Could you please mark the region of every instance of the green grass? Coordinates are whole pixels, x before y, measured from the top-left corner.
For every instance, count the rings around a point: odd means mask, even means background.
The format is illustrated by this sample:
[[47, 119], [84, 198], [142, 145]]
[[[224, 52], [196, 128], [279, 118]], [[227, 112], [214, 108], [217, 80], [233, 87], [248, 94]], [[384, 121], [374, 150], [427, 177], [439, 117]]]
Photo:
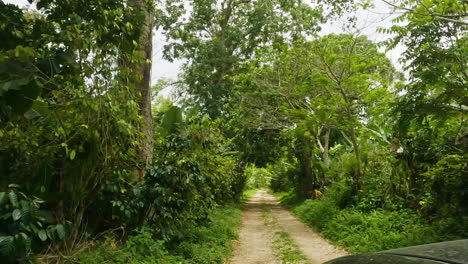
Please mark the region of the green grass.
[[281, 263], [304, 263], [302, 264], [310, 263], [298, 247], [290, 237], [289, 233], [282, 231], [275, 231], [275, 239], [273, 242], [273, 248], [278, 256]]
[[149, 229], [144, 228], [136, 235], [132, 236], [124, 243], [120, 245], [114, 238], [108, 237], [103, 241], [97, 242], [97, 245], [72, 257], [68, 258], [68, 263], [101, 264], [107, 263], [126, 264], [133, 264], [142, 263], [151, 264], [155, 263], [168, 264], [193, 264], [197, 263], [209, 264], [222, 263], [232, 254], [232, 241], [237, 238], [237, 233], [240, 220], [241, 209], [239, 205], [230, 205], [213, 210], [209, 217], [209, 222], [206, 226], [188, 227], [183, 233], [183, 237], [179, 238], [179, 242], [169, 246], [163, 241], [153, 239]]
[[407, 209], [402, 209], [393, 211], [380, 209], [366, 211], [362, 211], [357, 208], [349, 207], [342, 209], [336, 203], [337, 199], [330, 198], [325, 196], [322, 200], [307, 200], [298, 205], [293, 206], [294, 213], [303, 221], [313, 227], [336, 245], [346, 248], [352, 253], [366, 253], [380, 251], [388, 249], [465, 238], [467, 237], [466, 228], [458, 220], [451, 218], [435, 221], [431, 223], [426, 222], [419, 214]]
[[249, 200], [255, 193], [259, 191], [258, 189], [248, 189], [250, 190], [245, 190], [242, 195], [241, 200], [244, 201], [244, 202]]
[[273, 249], [277, 258], [281, 263], [298, 264], [310, 264], [310, 262], [291, 238], [288, 232], [283, 231], [279, 224], [273, 218], [269, 209], [265, 207], [262, 212], [263, 217], [266, 225], [270, 227], [274, 231]]

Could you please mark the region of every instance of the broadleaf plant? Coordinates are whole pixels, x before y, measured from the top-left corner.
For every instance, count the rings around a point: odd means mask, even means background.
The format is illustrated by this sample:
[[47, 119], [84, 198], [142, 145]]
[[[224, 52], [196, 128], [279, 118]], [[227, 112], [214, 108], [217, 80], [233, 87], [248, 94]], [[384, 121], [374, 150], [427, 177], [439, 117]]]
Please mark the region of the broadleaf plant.
[[37, 249], [45, 247], [49, 242], [62, 240], [66, 237], [68, 224], [56, 224], [50, 211], [41, 209], [41, 205], [45, 202], [37, 197], [22, 192], [20, 186], [15, 184], [10, 184], [7, 190], [0, 193], [0, 258], [8, 263], [12, 263], [17, 260], [27, 260], [30, 255]]

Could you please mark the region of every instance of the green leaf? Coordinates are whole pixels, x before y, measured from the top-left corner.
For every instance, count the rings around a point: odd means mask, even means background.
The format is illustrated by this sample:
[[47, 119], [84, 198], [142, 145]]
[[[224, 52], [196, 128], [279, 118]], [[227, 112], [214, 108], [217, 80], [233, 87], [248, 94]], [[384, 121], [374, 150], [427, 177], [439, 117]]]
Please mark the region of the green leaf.
[[73, 149], [70, 153], [70, 160], [74, 160], [74, 159], [76, 155], [75, 149], [74, 151]]
[[0, 192], [0, 206], [2, 206], [4, 204], [6, 196], [6, 192]]
[[41, 217], [43, 220], [43, 222], [50, 224], [54, 222], [55, 220], [54, 216], [53, 215], [50, 211], [46, 210], [39, 210], [36, 215], [37, 217]]
[[41, 229], [38, 234], [39, 237], [41, 241], [46, 241], [48, 237], [47, 234], [47, 232], [45, 230]]
[[8, 195], [10, 202], [13, 206], [13, 207], [18, 208], [19, 206], [17, 194], [13, 191], [10, 191], [8, 194]]
[[21, 88], [21, 86], [25, 85], [29, 82], [29, 78], [20, 78], [22, 79], [17, 79], [5, 82], [0, 84], [0, 96], [1, 96], [5, 93], [12, 90], [20, 90]]
[[169, 134], [175, 133], [182, 123], [182, 109], [176, 106], [171, 106], [164, 114], [161, 126], [161, 134], [164, 136], [171, 135]]
[[56, 227], [56, 229], [59, 239], [62, 240], [65, 238], [66, 234], [64, 226], [62, 224], [58, 224]]
[[15, 209], [12, 213], [13, 220], [16, 221], [20, 219], [22, 215], [21, 210], [19, 209]]
[[64, 63], [73, 64], [75, 63], [75, 59], [72, 54], [64, 52], [59, 52], [56, 54], [56, 58], [59, 63]]
[[6, 102], [12, 109], [16, 114], [22, 115], [32, 107], [34, 100], [38, 97], [42, 90], [42, 85], [37, 79], [31, 79], [28, 83], [21, 86], [20, 89], [11, 90], [5, 93], [4, 97]]

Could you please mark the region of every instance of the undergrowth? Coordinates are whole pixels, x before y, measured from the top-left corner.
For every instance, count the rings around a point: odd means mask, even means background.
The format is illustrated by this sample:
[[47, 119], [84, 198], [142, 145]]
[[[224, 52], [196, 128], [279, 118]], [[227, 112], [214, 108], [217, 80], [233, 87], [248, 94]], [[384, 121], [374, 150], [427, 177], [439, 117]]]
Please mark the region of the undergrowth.
[[291, 197], [290, 193], [283, 193], [279, 199], [283, 202], [292, 206], [294, 213], [303, 221], [309, 224], [322, 233], [325, 238], [329, 239], [335, 244], [346, 248], [352, 253], [368, 253], [390, 249], [464, 238], [468, 237], [466, 224], [468, 219], [445, 218], [428, 222], [417, 213], [408, 209], [389, 210], [381, 209], [363, 210], [362, 205], [346, 205], [343, 198], [352, 199], [346, 189], [331, 191], [319, 200], [306, 200], [299, 204]]
[[237, 228], [240, 222], [240, 216], [241, 210], [239, 205], [229, 205], [222, 208], [214, 209], [210, 214], [208, 224], [201, 226], [191, 226], [186, 228], [178, 238], [179, 242], [159, 240], [153, 238], [151, 230], [147, 228], [141, 228], [136, 235], [132, 236], [124, 243], [119, 245], [115, 238], [111, 237], [107, 237], [104, 241], [98, 242], [96, 246], [79, 254], [68, 261], [70, 263], [76, 263], [91, 264], [98, 263], [135, 264], [140, 263], [151, 264], [155, 263], [168, 264], [184, 263], [189, 264], [201, 263], [206, 264], [222, 263], [232, 253], [232, 240], [236, 239], [237, 235]]
[[241, 198], [241, 200], [245, 202], [246, 201], [250, 199], [253, 195], [259, 191], [258, 189], [248, 189], [250, 190], [245, 190], [242, 195]]

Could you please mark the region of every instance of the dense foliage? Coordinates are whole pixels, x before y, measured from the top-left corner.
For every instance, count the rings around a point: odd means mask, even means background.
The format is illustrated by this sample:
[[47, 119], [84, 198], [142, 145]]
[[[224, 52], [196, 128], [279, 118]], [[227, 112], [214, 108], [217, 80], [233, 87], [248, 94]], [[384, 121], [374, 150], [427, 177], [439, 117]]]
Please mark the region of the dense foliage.
[[[270, 187], [273, 191], [285, 192], [284, 201], [297, 206], [296, 213], [333, 240], [356, 253], [468, 236], [468, 187], [467, 66], [468, 43], [466, 2], [453, 0], [385, 1], [398, 14], [391, 27], [378, 30], [391, 36], [383, 43], [375, 43], [358, 33], [319, 35], [321, 25], [337, 16], [350, 15], [348, 29], [352, 29], [355, 9], [362, 5], [352, 1], [246, 0], [106, 0], [86, 1], [35, 0], [28, 9], [0, 2], [0, 259], [11, 263], [32, 261], [35, 256], [48, 261], [80, 261], [94, 263], [110, 259], [116, 262], [221, 263], [228, 254], [240, 213], [229, 204], [238, 201], [244, 189]], [[185, 59], [176, 89], [178, 97], [171, 101], [150, 93], [152, 34], [158, 28], [167, 38], [165, 59]], [[398, 72], [382, 50], [406, 46], [401, 58], [402, 70]], [[105, 238], [93, 251], [87, 251], [95, 238]], [[160, 81], [152, 91], [157, 92], [166, 81]]]
[[231, 205], [221, 209], [217, 209], [210, 213], [209, 218], [209, 223], [203, 227], [188, 225], [183, 228], [184, 240], [173, 245], [168, 244], [165, 240], [154, 240], [151, 230], [147, 229], [141, 229], [137, 231], [135, 236], [133, 236], [122, 245], [118, 245], [118, 239], [109, 237], [106, 241], [98, 246], [95, 250], [88, 252], [84, 252], [75, 257], [71, 263], [82, 263], [86, 264], [101, 263], [136, 263], [162, 263], [169, 264], [192, 263], [209, 264], [221, 263], [232, 251], [232, 240], [236, 238], [236, 227], [239, 225], [241, 209], [237, 206]]

